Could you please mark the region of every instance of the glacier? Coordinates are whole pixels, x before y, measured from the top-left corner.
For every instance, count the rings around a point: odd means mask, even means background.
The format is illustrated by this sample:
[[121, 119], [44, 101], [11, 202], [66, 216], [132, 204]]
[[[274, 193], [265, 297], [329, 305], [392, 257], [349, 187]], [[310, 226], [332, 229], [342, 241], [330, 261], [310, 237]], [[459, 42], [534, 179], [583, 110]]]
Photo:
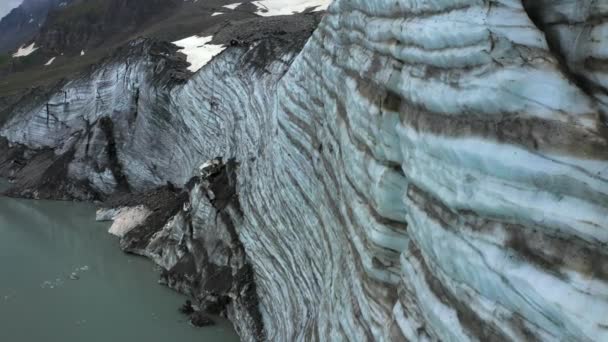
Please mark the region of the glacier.
[[[0, 171], [15, 177], [15, 195], [39, 198], [102, 199], [116, 192], [153, 193], [142, 205], [149, 211], [166, 204], [164, 214], [123, 234], [122, 249], [149, 257], [163, 268], [162, 282], [229, 316], [243, 340], [532, 341], [600, 341], [608, 339], [608, 214], [607, 45], [608, 7], [597, 1], [429, 0], [334, 0], [318, 23], [319, 13], [250, 19], [239, 27], [226, 27], [214, 34], [214, 43], [228, 46], [194, 74], [176, 45], [139, 38], [87, 73], [44, 94], [31, 93], [8, 109], [12, 116], [0, 127], [0, 149], [22, 164], [0, 163]], [[264, 22], [272, 33], [297, 19], [297, 24], [284, 34], [259, 35], [255, 23]], [[136, 208], [143, 203], [124, 200], [105, 209]], [[185, 190], [173, 196], [156, 189], [169, 183]], [[218, 167], [211, 173], [200, 173], [199, 167], [210, 160]], [[163, 205], [154, 198], [169, 198]]]

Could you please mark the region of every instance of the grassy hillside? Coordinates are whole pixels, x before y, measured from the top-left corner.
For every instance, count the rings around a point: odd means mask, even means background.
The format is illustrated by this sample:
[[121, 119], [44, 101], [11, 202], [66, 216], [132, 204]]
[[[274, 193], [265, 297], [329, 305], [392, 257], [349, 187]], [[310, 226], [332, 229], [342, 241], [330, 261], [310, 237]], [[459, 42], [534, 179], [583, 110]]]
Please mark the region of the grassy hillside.
[[11, 56], [8, 54], [0, 54], [0, 67], [1, 67], [9, 63], [11, 59]]
[[98, 21], [105, 15], [109, 7], [110, 2], [106, 0], [81, 0], [67, 7], [63, 10], [57, 13], [54, 19], [54, 24], [67, 25], [76, 20], [87, 20]]

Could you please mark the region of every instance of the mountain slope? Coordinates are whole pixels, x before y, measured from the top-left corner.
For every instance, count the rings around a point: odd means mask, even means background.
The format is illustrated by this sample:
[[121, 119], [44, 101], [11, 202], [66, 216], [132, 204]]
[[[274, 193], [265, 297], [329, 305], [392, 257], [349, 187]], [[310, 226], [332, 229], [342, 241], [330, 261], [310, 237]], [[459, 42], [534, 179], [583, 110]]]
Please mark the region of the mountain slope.
[[22, 4], [13, 10], [0, 20], [0, 54], [8, 54], [36, 35], [39, 29], [46, 22], [47, 14], [51, 11], [60, 8], [60, 4], [66, 4], [70, 1], [60, 0], [24, 0]]
[[153, 22], [169, 17], [184, 2], [175, 0], [77, 0], [61, 11], [51, 12], [46, 23], [41, 29], [36, 39], [37, 44], [57, 54], [64, 53], [78, 54], [82, 51], [104, 46], [112, 46], [112, 40], [122, 41], [127, 37]]
[[11, 56], [16, 50], [0, 59], [0, 97], [22, 93], [25, 89], [35, 86], [51, 85], [65, 78], [71, 78], [110, 55], [117, 48], [138, 37], [146, 37], [174, 41], [203, 32], [221, 23], [226, 24], [246, 18], [256, 17], [257, 6], [242, 4], [237, 10], [224, 7], [229, 2], [222, 0], [196, 1], [157, 0], [153, 1], [133, 0], [77, 0], [50, 12], [45, 22], [31, 40], [24, 41], [22, 47], [28, 47], [32, 42], [35, 49], [31, 54], [18, 57]]

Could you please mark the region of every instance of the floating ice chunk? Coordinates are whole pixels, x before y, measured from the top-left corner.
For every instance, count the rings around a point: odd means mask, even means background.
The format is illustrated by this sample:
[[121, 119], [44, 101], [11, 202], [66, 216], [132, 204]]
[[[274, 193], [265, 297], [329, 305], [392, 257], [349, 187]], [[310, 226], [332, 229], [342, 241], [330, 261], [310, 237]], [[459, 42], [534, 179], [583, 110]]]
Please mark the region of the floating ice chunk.
[[111, 209], [105, 208], [101, 208], [96, 211], [96, 221], [113, 221], [120, 211], [120, 208], [109, 208]]
[[242, 4], [240, 3], [233, 3], [235, 4], [224, 5], [223, 7], [233, 10]]
[[43, 65], [48, 66], [52, 64], [56, 58], [57, 57], [53, 57], [48, 61], [46, 61], [48, 62]]
[[261, 0], [251, 2], [258, 7], [257, 15], [265, 16], [290, 15], [294, 13], [304, 12], [308, 9], [313, 9], [313, 11], [317, 11], [326, 10], [331, 1], [332, 0]]
[[181, 50], [187, 57], [187, 61], [191, 64], [188, 68], [191, 72], [196, 72], [210, 61], [213, 57], [222, 52], [226, 48], [222, 45], [206, 44], [212, 40], [213, 36], [202, 37], [198, 36], [192, 36], [172, 43], [181, 48]]
[[16, 57], [23, 57], [27, 56], [31, 54], [39, 48], [35, 47], [35, 41], [28, 46], [26, 47], [20, 47], [16, 53], [11, 56]]
[[89, 270], [90, 269], [88, 265], [85, 265], [81, 267], [80, 266], [79, 270], [84, 272]]
[[41, 288], [48, 288], [53, 289], [62, 285], [63, 285], [63, 281], [59, 278], [58, 278], [53, 281], [46, 280], [41, 284]]

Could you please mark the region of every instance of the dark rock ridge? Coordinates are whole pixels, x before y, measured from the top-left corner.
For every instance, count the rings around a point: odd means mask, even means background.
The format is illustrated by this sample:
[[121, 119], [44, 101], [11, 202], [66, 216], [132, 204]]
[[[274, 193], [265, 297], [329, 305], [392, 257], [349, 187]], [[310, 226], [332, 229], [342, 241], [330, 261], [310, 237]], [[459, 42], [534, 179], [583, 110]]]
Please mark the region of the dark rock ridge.
[[211, 318], [200, 312], [194, 312], [196, 313], [192, 314], [190, 320], [191, 324], [197, 327], [203, 327], [211, 325], [215, 324], [214, 323], [214, 322]]
[[150, 229], [147, 221], [141, 228], [136, 228], [127, 234], [120, 243], [123, 249], [148, 256], [164, 267], [164, 271], [161, 276], [161, 282], [193, 298], [202, 312], [229, 317], [234, 322], [240, 322], [236, 326], [240, 336], [249, 336], [255, 340], [265, 340], [262, 317], [259, 308], [253, 270], [236, 230], [236, 225], [243, 221], [243, 215], [237, 195], [237, 163], [232, 159], [207, 176], [193, 181], [190, 196], [178, 209], [186, 208], [172, 217], [169, 223], [155, 231], [153, 236], [141, 235]]
[[47, 199], [70, 200], [75, 199], [87, 201], [92, 201], [100, 199], [100, 194], [90, 187], [87, 182], [69, 180], [68, 167], [73, 161], [75, 151], [71, 149], [60, 155], [56, 155], [51, 148], [30, 149], [22, 145], [12, 145], [5, 139], [0, 136], [0, 177], [7, 178], [13, 182], [13, 186], [2, 194], [9, 196], [37, 199]]
[[170, 184], [142, 193], [117, 193], [105, 201], [101, 212], [143, 205], [152, 212], [143, 223], [130, 230], [120, 240], [121, 248], [127, 252], [149, 257], [162, 267], [161, 283], [192, 298], [196, 311], [191, 301], [184, 309], [185, 313], [190, 314], [193, 325], [200, 326], [211, 324], [206, 315], [219, 315], [230, 318], [236, 325], [240, 335], [256, 340], [265, 340], [262, 317], [259, 308], [253, 270], [235, 227], [244, 220], [238, 197], [237, 176], [238, 163], [232, 158], [223, 164], [220, 158], [216, 168], [203, 176], [192, 178], [184, 189], [178, 189]]
[[16, 50], [19, 46], [35, 37], [41, 27], [46, 21], [48, 13], [54, 9], [58, 9], [63, 2], [64, 5], [70, 3], [70, 0], [24, 0], [22, 4], [13, 10], [3, 18], [0, 18], [0, 55], [7, 54]]
[[99, 47], [101, 44], [112, 45], [111, 39], [121, 40], [162, 18], [167, 17], [181, 5], [184, 0], [72, 0], [69, 6], [65, 6], [59, 10], [50, 12], [46, 23], [41, 29], [36, 38], [36, 42], [50, 52], [58, 53], [79, 53], [83, 50], [88, 50]]
[[[193, 304], [203, 310], [229, 316], [243, 340], [602, 341], [608, 338], [608, 138], [606, 124], [606, 8], [595, 1], [539, 1], [536, 7], [516, 1], [378, 1], [375, 0], [336, 0], [308, 40], [305, 33], [317, 27], [317, 15], [253, 19], [214, 29], [214, 43], [231, 45], [193, 75], [184, 71], [180, 53], [151, 54], [148, 40], [135, 41], [116, 59], [110, 59], [47, 95], [21, 99], [0, 129], [5, 149], [16, 158], [0, 164], [0, 170], [13, 170], [17, 183], [28, 178], [27, 166], [42, 154], [51, 171], [57, 168], [67, 184], [82, 182], [102, 196], [116, 195], [123, 175], [131, 192], [118, 197], [110, 209], [143, 204], [152, 214], [120, 239], [125, 250], [151, 257], [163, 270], [163, 283], [189, 295]], [[237, 37], [221, 33], [260, 25], [268, 34]], [[103, 117], [112, 121], [112, 135], [98, 124]], [[67, 167], [50, 167], [54, 160], [66, 156]], [[586, 47], [570, 55], [571, 42]], [[45, 183], [27, 183], [32, 192]], [[283, 28], [295, 24], [299, 33]]]

